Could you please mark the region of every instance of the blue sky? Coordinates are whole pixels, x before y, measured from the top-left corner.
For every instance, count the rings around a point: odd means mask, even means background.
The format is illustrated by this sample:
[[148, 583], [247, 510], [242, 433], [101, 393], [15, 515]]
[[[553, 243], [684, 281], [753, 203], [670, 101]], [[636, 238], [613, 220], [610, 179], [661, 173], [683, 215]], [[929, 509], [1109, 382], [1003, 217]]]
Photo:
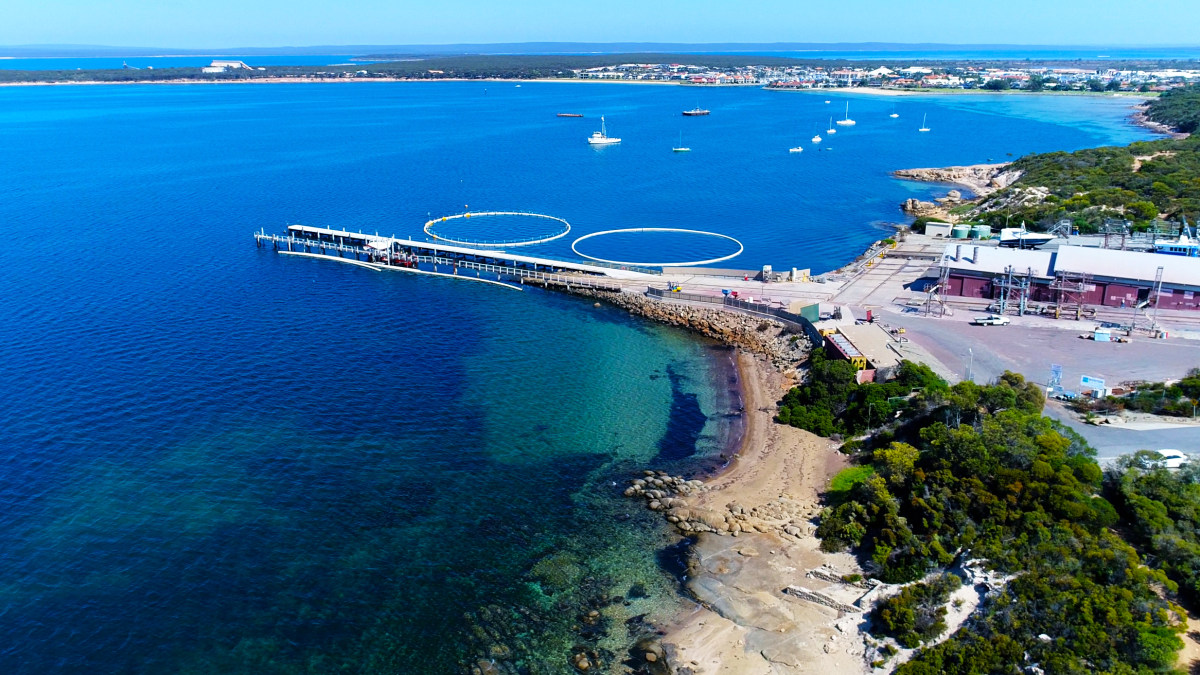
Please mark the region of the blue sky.
[[517, 3], [488, 0], [358, 0], [352, 3], [301, 0], [8, 0], [0, 12], [0, 44], [88, 44], [185, 48], [378, 44], [425, 44], [554, 41], [610, 42], [627, 41], [694, 42], [903, 42], [1126, 45], [1194, 45], [1200, 42], [1200, 0], [999, 0], [976, 2], [957, 0], [679, 0], [527, 0]]

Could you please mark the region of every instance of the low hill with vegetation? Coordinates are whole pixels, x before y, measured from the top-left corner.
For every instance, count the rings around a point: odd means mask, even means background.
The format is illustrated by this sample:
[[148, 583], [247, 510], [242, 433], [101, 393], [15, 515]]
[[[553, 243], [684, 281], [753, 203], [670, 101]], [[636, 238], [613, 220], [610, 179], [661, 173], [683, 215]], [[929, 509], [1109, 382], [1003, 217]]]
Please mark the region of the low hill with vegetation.
[[1190, 134], [1196, 132], [1200, 125], [1200, 85], [1194, 85], [1189, 87], [1169, 90], [1147, 105], [1146, 115], [1149, 120], [1174, 128], [1178, 132]]
[[[1083, 233], [1097, 232], [1107, 219], [1130, 220], [1134, 230], [1148, 230], [1158, 220], [1197, 222], [1200, 217], [1200, 140], [1189, 137], [1135, 143], [1124, 147], [1099, 147], [1070, 152], [1057, 152], [1028, 155], [1003, 168], [1007, 171], [1020, 171], [1020, 179], [975, 203], [961, 205], [950, 212], [962, 220], [975, 221], [998, 227], [1024, 222], [1030, 229], [1044, 230], [1066, 218]], [[1170, 90], [1148, 104], [1145, 115], [1150, 120], [1190, 135], [1200, 127], [1200, 86]]]
[[[1200, 594], [1200, 472], [1174, 474], [1130, 461], [1103, 472], [1083, 439], [1040, 413], [1045, 400], [1040, 387], [1010, 372], [991, 385], [930, 381], [910, 392], [899, 417], [869, 438], [851, 443], [861, 464], [830, 493], [817, 532], [826, 551], [853, 549], [868, 574], [897, 584], [926, 579], [877, 604], [873, 614], [875, 633], [910, 647], [926, 645], [896, 671], [909, 674], [1054, 672], [1121, 673], [1173, 672], [1186, 626], [1183, 603], [1192, 605]], [[980, 559], [1010, 581], [987, 597], [960, 629], [945, 637], [944, 606], [956, 583], [943, 575], [968, 559]], [[798, 405], [835, 408], [840, 395], [848, 409], [863, 392], [846, 373], [818, 357], [806, 386], [789, 391], [788, 424]]]
[[1071, 152], [1058, 152], [1030, 155], [1015, 161], [1009, 168], [1022, 171], [1021, 177], [1010, 186], [994, 193], [975, 205], [962, 208], [962, 216], [998, 227], [1024, 222], [1032, 229], [1045, 229], [1062, 219], [1069, 219], [1083, 232], [1095, 232], [1106, 219], [1131, 220], [1135, 229], [1148, 229], [1156, 219], [1176, 220], [1185, 217], [1192, 223], [1200, 216], [1200, 139], [1190, 137], [1136, 143], [1123, 147], [1100, 147]]

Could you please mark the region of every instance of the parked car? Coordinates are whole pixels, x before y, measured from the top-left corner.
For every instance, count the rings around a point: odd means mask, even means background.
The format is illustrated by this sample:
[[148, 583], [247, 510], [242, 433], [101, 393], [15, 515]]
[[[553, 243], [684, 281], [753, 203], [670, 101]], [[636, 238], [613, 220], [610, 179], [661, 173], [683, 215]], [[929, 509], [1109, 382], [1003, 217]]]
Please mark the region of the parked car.
[[1177, 469], [1190, 462], [1190, 457], [1177, 449], [1160, 449], [1152, 452], [1163, 458], [1159, 460], [1154, 460], [1154, 465], [1169, 469]]
[[1007, 325], [1011, 322], [1010, 318], [1002, 315], [991, 314], [983, 317], [976, 317], [970, 322], [974, 325], [986, 326], [997, 325]]

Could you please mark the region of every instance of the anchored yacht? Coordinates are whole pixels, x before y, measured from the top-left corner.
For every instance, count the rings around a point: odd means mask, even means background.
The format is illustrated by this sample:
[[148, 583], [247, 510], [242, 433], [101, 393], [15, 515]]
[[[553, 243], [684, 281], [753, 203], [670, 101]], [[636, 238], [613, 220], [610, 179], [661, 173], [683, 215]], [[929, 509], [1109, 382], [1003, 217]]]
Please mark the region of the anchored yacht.
[[838, 120], [835, 124], [842, 126], [852, 126], [856, 125], [856, 121], [850, 118], [848, 112], [848, 101], [846, 105], [846, 111], [844, 120]]

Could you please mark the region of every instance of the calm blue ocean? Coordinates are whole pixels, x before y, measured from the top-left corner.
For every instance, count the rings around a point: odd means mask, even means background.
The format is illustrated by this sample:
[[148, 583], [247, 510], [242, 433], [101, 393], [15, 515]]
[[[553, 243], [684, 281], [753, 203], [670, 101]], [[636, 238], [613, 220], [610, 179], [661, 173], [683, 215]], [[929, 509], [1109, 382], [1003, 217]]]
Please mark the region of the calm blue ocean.
[[[614, 656], [644, 628], [624, 620], [674, 607], [668, 536], [660, 524], [619, 495], [620, 483], [645, 466], [687, 472], [718, 463], [737, 416], [727, 351], [680, 333], [560, 295], [393, 274], [281, 256], [254, 247], [250, 232], [294, 222], [416, 235], [427, 216], [471, 209], [530, 209], [568, 218], [579, 233], [617, 227], [676, 226], [724, 232], [744, 240], [747, 253], [726, 265], [835, 268], [882, 234], [879, 223], [900, 218], [897, 202], [931, 189], [889, 179], [889, 169], [976, 162], [1150, 137], [1127, 122], [1129, 99], [978, 96], [848, 100], [857, 127], [839, 132], [826, 152], [787, 153], [844, 111], [847, 99], [746, 89], [493, 83], [0, 87], [0, 225], [0, 402], [0, 673], [452, 673], [483, 657], [549, 674], [563, 671], [572, 643], [595, 644]], [[695, 256], [719, 243], [667, 238], [592, 240], [596, 255]], [[603, 113], [622, 145], [598, 151], [584, 143]], [[599, 632], [579, 635], [577, 615], [606, 604]], [[678, 112], [699, 104], [714, 110], [710, 117], [682, 118]], [[672, 154], [681, 133], [692, 154]], [[915, 132], [924, 113], [933, 132]], [[547, 248], [564, 254], [569, 238]]]

